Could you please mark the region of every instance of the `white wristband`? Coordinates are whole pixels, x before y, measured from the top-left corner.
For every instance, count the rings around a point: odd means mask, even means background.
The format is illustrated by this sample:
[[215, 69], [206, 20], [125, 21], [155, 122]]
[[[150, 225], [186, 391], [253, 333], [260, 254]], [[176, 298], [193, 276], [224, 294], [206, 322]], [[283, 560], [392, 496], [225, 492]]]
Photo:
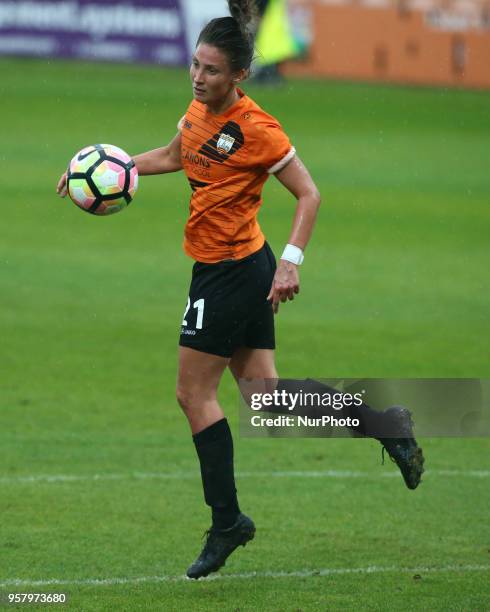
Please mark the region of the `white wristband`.
[[291, 244], [287, 244], [281, 257], [281, 259], [288, 261], [296, 265], [302, 265], [304, 258], [303, 252], [300, 248], [296, 246]]

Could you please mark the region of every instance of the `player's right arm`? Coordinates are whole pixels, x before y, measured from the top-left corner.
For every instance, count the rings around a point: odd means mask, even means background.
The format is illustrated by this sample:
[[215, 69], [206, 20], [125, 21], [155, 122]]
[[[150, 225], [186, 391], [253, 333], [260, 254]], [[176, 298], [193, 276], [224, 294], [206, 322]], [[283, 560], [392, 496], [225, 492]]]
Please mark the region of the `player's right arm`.
[[149, 175], [153, 175], [169, 173], [178, 171], [182, 169], [181, 156], [181, 135], [180, 131], [167, 146], [159, 148], [134, 156], [133, 158], [140, 176]]

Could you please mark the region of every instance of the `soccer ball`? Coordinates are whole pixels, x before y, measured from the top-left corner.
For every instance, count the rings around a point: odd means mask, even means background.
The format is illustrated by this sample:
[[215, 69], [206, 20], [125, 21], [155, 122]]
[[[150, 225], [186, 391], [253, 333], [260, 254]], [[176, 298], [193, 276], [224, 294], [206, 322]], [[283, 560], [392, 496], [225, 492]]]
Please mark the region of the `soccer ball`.
[[71, 161], [67, 173], [67, 188], [72, 201], [83, 210], [89, 213], [103, 216], [118, 212], [129, 205], [138, 187], [138, 172], [134, 162], [126, 152], [115, 146], [107, 144], [98, 144], [86, 147], [76, 154]]

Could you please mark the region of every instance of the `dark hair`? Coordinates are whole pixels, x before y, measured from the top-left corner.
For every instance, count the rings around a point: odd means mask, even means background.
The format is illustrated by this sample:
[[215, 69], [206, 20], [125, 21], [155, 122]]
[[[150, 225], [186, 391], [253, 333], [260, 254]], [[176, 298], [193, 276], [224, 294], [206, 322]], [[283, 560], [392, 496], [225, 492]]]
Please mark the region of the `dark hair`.
[[258, 18], [255, 4], [255, 0], [228, 0], [231, 17], [214, 18], [204, 27], [199, 36], [197, 44], [203, 43], [211, 45], [221, 50], [227, 55], [232, 72], [250, 68], [254, 54], [254, 36]]

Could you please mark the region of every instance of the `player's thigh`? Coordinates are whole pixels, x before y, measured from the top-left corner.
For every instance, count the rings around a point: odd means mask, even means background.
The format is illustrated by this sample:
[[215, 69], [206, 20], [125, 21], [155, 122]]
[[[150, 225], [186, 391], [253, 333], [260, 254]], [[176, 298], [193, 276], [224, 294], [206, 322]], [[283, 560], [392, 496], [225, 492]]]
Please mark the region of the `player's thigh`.
[[189, 407], [193, 405], [216, 399], [218, 386], [224, 371], [229, 363], [230, 359], [190, 348], [179, 346], [179, 362], [177, 384], [177, 397], [182, 405]]
[[272, 349], [261, 349], [255, 348], [241, 347], [236, 349], [229, 363], [230, 370], [237, 381], [242, 378], [253, 379], [273, 379], [278, 377], [275, 362], [275, 351]]
[[275, 389], [277, 385], [278, 374], [275, 365], [275, 351], [271, 349], [257, 349], [242, 347], [235, 351], [230, 361], [229, 367], [239, 387], [242, 397], [248, 405], [252, 394], [272, 393]]

